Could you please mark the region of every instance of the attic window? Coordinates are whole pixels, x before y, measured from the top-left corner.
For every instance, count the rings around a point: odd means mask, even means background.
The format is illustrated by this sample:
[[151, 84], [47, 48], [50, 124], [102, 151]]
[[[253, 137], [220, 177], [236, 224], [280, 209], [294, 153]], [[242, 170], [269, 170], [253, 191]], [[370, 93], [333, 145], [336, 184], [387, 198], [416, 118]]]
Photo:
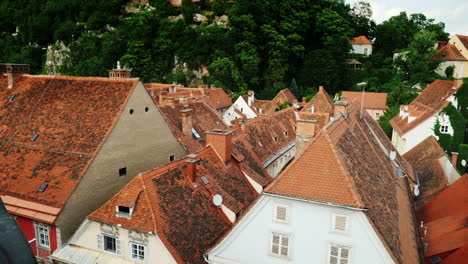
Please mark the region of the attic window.
[[131, 108], [129, 112], [130, 114], [131, 116], [134, 112], [133, 108], [132, 110]]
[[12, 102], [16, 97], [16, 95], [14, 94], [10, 96], [9, 101], [10, 102]]
[[288, 214], [289, 208], [289, 207], [285, 205], [280, 205], [276, 204], [274, 207], [274, 220], [278, 222], [287, 223], [289, 219], [288, 218], [289, 212]]
[[278, 137], [275, 137], [273, 138], [276, 143], [278, 141]]
[[440, 132], [444, 133], [448, 133], [448, 126], [444, 125], [443, 124], [440, 128]]
[[333, 221], [332, 230], [336, 232], [346, 233], [348, 232], [349, 220], [349, 216], [340, 214], [333, 214]]
[[125, 166], [124, 168], [120, 168], [119, 171], [119, 176], [126, 176], [127, 174], [127, 170]]
[[149, 111], [149, 107], [145, 107], [145, 112], [148, 112]]
[[43, 191], [47, 188], [48, 184], [44, 183], [46, 184], [42, 184], [38, 190], [40, 192], [45, 192]]
[[118, 206], [118, 212], [121, 213], [130, 214], [130, 208], [125, 206]]
[[201, 137], [197, 131], [192, 127], [192, 133], [195, 137], [197, 139], [201, 139]]
[[285, 135], [287, 136], [288, 135], [288, 131], [285, 131], [284, 134]]
[[170, 155], [169, 159], [170, 161], [174, 161], [175, 157], [174, 155]]
[[31, 141], [35, 141], [37, 139], [38, 135], [39, 134], [34, 134], [30, 139]]

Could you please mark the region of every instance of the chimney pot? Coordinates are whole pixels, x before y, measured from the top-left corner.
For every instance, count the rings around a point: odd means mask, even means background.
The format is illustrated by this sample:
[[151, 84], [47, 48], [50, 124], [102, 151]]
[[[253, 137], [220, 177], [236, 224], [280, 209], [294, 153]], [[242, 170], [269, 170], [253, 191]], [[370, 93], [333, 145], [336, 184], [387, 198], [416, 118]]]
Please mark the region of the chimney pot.
[[187, 175], [191, 182], [195, 182], [196, 180], [196, 168], [198, 161], [197, 159], [189, 159], [185, 162], [187, 162]]
[[206, 141], [207, 145], [211, 145], [216, 151], [220, 156], [223, 162], [226, 163], [231, 159], [232, 151], [232, 132], [230, 131], [215, 129], [216, 130], [211, 130], [206, 132]]
[[348, 102], [344, 101], [337, 101], [335, 102], [334, 117], [337, 118], [339, 114], [340, 113], [347, 113], [347, 108]]
[[457, 162], [459, 153], [455, 152], [452, 152], [451, 155], [451, 162], [456, 169], [457, 166]]
[[309, 144], [311, 140], [315, 135], [316, 125], [316, 120], [298, 119], [296, 122], [296, 153], [300, 153], [305, 147], [305, 146]]

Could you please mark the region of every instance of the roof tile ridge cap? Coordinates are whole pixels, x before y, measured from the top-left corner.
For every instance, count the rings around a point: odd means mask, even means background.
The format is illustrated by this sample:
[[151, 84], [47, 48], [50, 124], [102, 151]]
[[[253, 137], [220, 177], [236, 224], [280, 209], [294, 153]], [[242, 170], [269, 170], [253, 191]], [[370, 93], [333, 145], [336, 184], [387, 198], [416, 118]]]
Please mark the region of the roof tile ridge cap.
[[[335, 144], [332, 141], [329, 134], [325, 132], [325, 137], [329, 144], [330, 144], [330, 148], [337, 161], [338, 165], [346, 184], [348, 185], [348, 191], [349, 189], [351, 195], [358, 206], [365, 209], [365, 205], [356, 189], [356, 186], [352, 176], [350, 175], [345, 167], [344, 163], [341, 158], [340, 155], [338, 155]], [[329, 127], [326, 129], [328, 133]]]
[[286, 175], [294, 166], [315, 142], [321, 137], [324, 132], [323, 128], [312, 140], [304, 149], [303, 151], [299, 153], [287, 167], [275, 178], [273, 180], [265, 189], [264, 192], [268, 193], [272, 193], [273, 192], [269, 192], [281, 179], [285, 177], [284, 175]]
[[149, 204], [151, 217], [152, 219], [153, 227], [153, 231], [156, 235], [158, 229], [152, 204], [150, 199], [148, 193], [145, 181], [144, 181], [141, 173], [137, 175], [139, 181], [141, 182], [143, 195], [144, 195], [147, 203]]

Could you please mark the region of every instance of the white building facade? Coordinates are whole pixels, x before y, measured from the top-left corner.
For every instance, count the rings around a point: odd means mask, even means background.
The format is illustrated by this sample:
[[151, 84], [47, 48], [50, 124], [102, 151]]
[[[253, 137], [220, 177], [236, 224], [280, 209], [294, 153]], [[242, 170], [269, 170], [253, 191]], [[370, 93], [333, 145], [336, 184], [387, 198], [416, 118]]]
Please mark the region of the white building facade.
[[[251, 119], [257, 117], [257, 115], [242, 96], [239, 96], [237, 100], [224, 112], [223, 117], [224, 122], [228, 125], [231, 125], [231, 121], [232, 121], [236, 119], [241, 119], [243, 118], [238, 112], [242, 113], [247, 119]], [[248, 96], [249, 100], [253, 100], [255, 99], [251, 99]]]
[[207, 254], [207, 262], [211, 264], [231, 264], [235, 263], [250, 264], [266, 263], [270, 264], [295, 263], [322, 263], [326, 264], [335, 263], [345, 264], [350, 263], [370, 264], [379, 263], [395, 263], [392, 259], [371, 225], [362, 209], [313, 201], [268, 193], [264, 193], [245, 217], [244, 216], [228, 235]]

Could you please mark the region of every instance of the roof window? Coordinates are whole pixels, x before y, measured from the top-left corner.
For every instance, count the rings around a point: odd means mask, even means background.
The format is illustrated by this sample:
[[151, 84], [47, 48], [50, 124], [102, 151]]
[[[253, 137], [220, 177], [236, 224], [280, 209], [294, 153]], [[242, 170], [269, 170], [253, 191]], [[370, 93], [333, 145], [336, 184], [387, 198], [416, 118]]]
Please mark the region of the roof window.
[[16, 97], [16, 95], [14, 94], [10, 96], [9, 101], [10, 102], [12, 102]]
[[192, 127], [192, 133], [195, 137], [197, 139], [201, 139], [201, 137], [199, 133]]
[[30, 139], [31, 141], [35, 141], [37, 139], [38, 135], [39, 134], [34, 134]]
[[274, 141], [277, 142], [278, 141], [278, 137], [274, 136], [276, 137], [273, 137]]
[[127, 174], [127, 170], [125, 166], [124, 168], [120, 168], [119, 171], [119, 176], [126, 176]]
[[40, 192], [44, 192], [48, 185], [49, 184], [43, 183], [45, 184], [42, 184], [38, 190]]
[[202, 176], [200, 177], [203, 182], [205, 185], [209, 184], [209, 180], [204, 176]]

